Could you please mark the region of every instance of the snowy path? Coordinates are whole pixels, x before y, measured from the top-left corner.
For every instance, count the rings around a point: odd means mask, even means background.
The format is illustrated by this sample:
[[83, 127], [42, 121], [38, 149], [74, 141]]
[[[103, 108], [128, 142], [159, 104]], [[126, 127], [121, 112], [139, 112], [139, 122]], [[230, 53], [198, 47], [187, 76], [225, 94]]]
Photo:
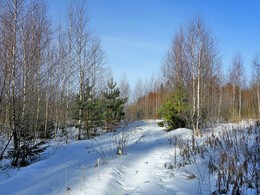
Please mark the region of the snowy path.
[[[14, 170], [10, 171], [11, 177], [7, 179], [0, 178], [0, 194], [34, 195], [47, 194], [61, 195], [66, 194], [91, 194], [95, 195], [102, 194], [111, 194], [115, 195], [132, 194], [176, 194], [181, 195], [197, 193], [198, 184], [198, 180], [189, 180], [189, 185], [187, 188], [187, 181], [183, 175], [181, 170], [177, 171], [172, 169], [166, 169], [163, 163], [174, 160], [170, 155], [170, 148], [166, 133], [154, 122], [147, 125], [140, 127], [133, 136], [137, 139], [141, 136], [144, 138], [126, 155], [114, 158], [107, 164], [96, 167], [94, 166], [99, 156], [94, 152], [90, 152], [85, 148], [94, 142], [90, 140], [71, 143], [60, 147], [56, 151], [49, 150], [46, 155], [45, 159], [18, 171]], [[110, 138], [107, 134], [98, 138], [101, 145], [108, 147]], [[185, 130], [189, 135], [189, 130]]]

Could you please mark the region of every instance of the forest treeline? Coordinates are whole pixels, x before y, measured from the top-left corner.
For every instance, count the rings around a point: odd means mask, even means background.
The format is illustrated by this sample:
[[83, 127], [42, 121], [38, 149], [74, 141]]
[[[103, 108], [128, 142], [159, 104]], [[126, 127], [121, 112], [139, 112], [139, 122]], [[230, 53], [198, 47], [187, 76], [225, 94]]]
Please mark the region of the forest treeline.
[[105, 54], [102, 48], [100, 39], [90, 28], [89, 22], [90, 18], [86, 9], [86, 5], [80, 1], [74, 2], [69, 5], [62, 21], [58, 25], [51, 22], [45, 1], [11, 0], [2, 0], [0, 8], [0, 140], [0, 159], [3, 158], [9, 146], [13, 147], [11, 154], [13, 165], [18, 165], [23, 158], [22, 154], [25, 149], [35, 148], [39, 141], [57, 137], [61, 133], [66, 137], [69, 129], [74, 126], [77, 131], [77, 139], [85, 139], [99, 134], [99, 130], [113, 131], [124, 118], [129, 121], [154, 118], [163, 118], [169, 122], [178, 122], [172, 126], [189, 126], [195, 130], [196, 135], [200, 135], [200, 129], [208, 122], [214, 123], [247, 118], [259, 118], [260, 112], [260, 53], [252, 57], [252, 76], [246, 78], [242, 55], [240, 54], [235, 55], [229, 73], [223, 73], [221, 58], [214, 35], [199, 16], [194, 17], [187, 25], [182, 27], [176, 32], [161, 68], [160, 77], [152, 78], [148, 85], [139, 80], [130, 98], [130, 88], [125, 76], [117, 85], [105, 64]]
[[[159, 79], [153, 79], [145, 84], [140, 80], [137, 84], [134, 90], [134, 102], [130, 107], [130, 113], [139, 118], [164, 118], [172, 127], [187, 126], [195, 130], [196, 135], [199, 135], [201, 128], [221, 122], [237, 122], [243, 119], [260, 119], [260, 54], [256, 52], [252, 59], [251, 64], [244, 64], [242, 54], [238, 53], [234, 55], [228, 72], [223, 72], [220, 49], [214, 35], [204, 22], [201, 16], [194, 16], [187, 24], [180, 27], [177, 31], [173, 38], [169, 49], [161, 66]], [[252, 71], [250, 75], [246, 75], [246, 68]]]

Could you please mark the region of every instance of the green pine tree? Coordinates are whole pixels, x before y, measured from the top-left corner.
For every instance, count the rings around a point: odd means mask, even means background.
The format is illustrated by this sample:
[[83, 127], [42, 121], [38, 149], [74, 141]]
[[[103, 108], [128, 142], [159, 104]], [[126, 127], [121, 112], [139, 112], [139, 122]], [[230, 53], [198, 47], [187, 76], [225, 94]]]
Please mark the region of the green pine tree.
[[104, 102], [105, 112], [104, 111], [105, 119], [105, 126], [107, 131], [111, 131], [118, 127], [118, 126], [122, 120], [125, 116], [124, 108], [126, 101], [127, 103], [127, 98], [121, 98], [120, 95], [120, 91], [118, 87], [116, 87], [116, 83], [115, 83], [112, 78], [107, 84], [107, 89], [103, 92], [102, 93], [104, 98]]
[[77, 100], [76, 104], [77, 104], [76, 115], [75, 119], [79, 120], [78, 112], [79, 114], [78, 110], [82, 110], [81, 118], [82, 124], [82, 129], [87, 138], [97, 135], [97, 130], [103, 126], [104, 116], [104, 108], [103, 103], [100, 98], [95, 97], [95, 94], [92, 86], [87, 81], [83, 95], [83, 101], [79, 101], [79, 97], [78, 95]]
[[186, 126], [185, 115], [187, 111], [188, 106], [187, 99], [187, 94], [182, 84], [180, 83], [178, 84], [177, 84], [174, 92], [171, 96], [169, 100], [163, 105], [161, 107], [159, 110], [159, 112], [161, 115], [164, 121], [165, 125], [168, 130], [172, 130], [178, 128], [184, 127]]

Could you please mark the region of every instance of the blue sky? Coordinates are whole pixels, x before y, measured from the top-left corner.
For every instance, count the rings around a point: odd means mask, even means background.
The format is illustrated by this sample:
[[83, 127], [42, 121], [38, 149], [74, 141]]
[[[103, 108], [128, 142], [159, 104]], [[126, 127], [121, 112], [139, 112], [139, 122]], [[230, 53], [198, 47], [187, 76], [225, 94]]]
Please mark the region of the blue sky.
[[[223, 66], [224, 70], [228, 71], [228, 66], [231, 66], [233, 56], [239, 52], [243, 58], [247, 74], [251, 71], [250, 67], [252, 57], [256, 51], [260, 50], [260, 1], [256, 0], [162, 0], [87, 0], [87, 8], [91, 18], [90, 23], [91, 29], [102, 39], [102, 45], [106, 55], [107, 66], [111, 67], [115, 79], [119, 80], [122, 75], [127, 75], [128, 80], [132, 87], [133, 87], [137, 79], [141, 78], [149, 80], [152, 75], [159, 75], [160, 67], [166, 52], [170, 46], [172, 38], [180, 25], [184, 25], [195, 15], [200, 14], [216, 38], [222, 59]], [[46, 0], [49, 5], [50, 12], [54, 22], [59, 18], [64, 17], [68, 0]]]

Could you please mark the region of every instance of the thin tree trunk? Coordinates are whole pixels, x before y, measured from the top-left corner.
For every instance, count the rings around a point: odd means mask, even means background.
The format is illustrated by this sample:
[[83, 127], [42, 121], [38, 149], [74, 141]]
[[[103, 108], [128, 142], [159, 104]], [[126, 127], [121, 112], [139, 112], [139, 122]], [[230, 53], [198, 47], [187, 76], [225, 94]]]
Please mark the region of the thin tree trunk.
[[232, 113], [233, 111], [233, 119], [235, 116], [235, 92], [236, 92], [235, 88], [235, 84], [233, 84], [233, 96], [232, 107], [233, 105], [232, 111], [233, 109]]
[[[71, 68], [71, 60], [72, 44], [72, 18], [70, 17], [72, 17], [70, 14], [69, 23], [69, 43], [68, 60], [68, 74], [67, 78], [66, 95], [66, 103], [65, 120], [65, 131], [67, 132], [68, 124], [68, 120], [69, 106], [69, 88], [70, 84]], [[68, 141], [67, 133], [66, 134], [66, 144]]]
[[[40, 103], [41, 99], [40, 94], [40, 62], [41, 64], [40, 55], [40, 48], [37, 49], [39, 49], [38, 53], [39, 51], [37, 58], [38, 56], [37, 65], [37, 98], [36, 113], [36, 121], [35, 128], [34, 137], [36, 137], [36, 134], [38, 130], [40, 113]], [[38, 47], [40, 47], [39, 45]]]
[[19, 137], [16, 126], [16, 108], [15, 103], [16, 105], [15, 96], [15, 89], [16, 81], [15, 83], [16, 75], [16, 57], [17, 41], [16, 37], [17, 29], [17, 14], [18, 4], [17, 0], [13, 0], [14, 11], [13, 16], [14, 20], [13, 23], [13, 27], [12, 32], [13, 30], [13, 37], [12, 56], [12, 68], [11, 73], [12, 77], [11, 84], [11, 94], [12, 98], [11, 103], [11, 111], [12, 115], [11, 118], [13, 137], [14, 151], [18, 151], [19, 149]]
[[197, 110], [196, 119], [196, 136], [200, 136], [199, 127], [200, 129], [199, 125], [200, 121], [200, 70], [201, 72], [200, 56], [199, 57], [198, 67], [197, 78], [198, 76], [197, 83], [197, 107], [196, 112]]
[[47, 84], [46, 91], [46, 97], [45, 112], [45, 120], [44, 135], [45, 140], [47, 137], [48, 122], [48, 116], [49, 112], [48, 108], [49, 100], [49, 95], [48, 86]]
[[156, 88], [156, 94], [155, 98], [156, 96], [155, 105], [155, 117], [157, 120], [158, 116], [158, 96], [159, 96], [158, 92], [158, 88]]
[[68, 121], [69, 105], [69, 88], [70, 84], [69, 79], [70, 81], [70, 76], [69, 76], [71, 71], [70, 70], [70, 61], [69, 59], [68, 66], [68, 70], [69, 68], [68, 72], [69, 71], [67, 80], [66, 93], [66, 105], [65, 116], [65, 120], [64, 118], [65, 123], [64, 126], [65, 124], [66, 143], [68, 142], [68, 134], [67, 136], [68, 125], [69, 121]]
[[220, 94], [218, 108], [218, 113], [217, 118], [218, 116], [218, 123], [220, 120], [221, 106], [222, 104], [222, 89], [220, 85]]
[[238, 116], [239, 114], [239, 119], [241, 119], [242, 103], [242, 91], [240, 87], [239, 92], [239, 112]]
[[195, 67], [194, 60], [194, 54], [192, 54], [192, 105], [193, 103], [192, 115], [191, 119], [193, 128], [192, 135], [192, 148], [194, 151], [195, 147], [195, 127], [196, 129], [194, 122], [196, 110], [196, 98], [195, 83], [195, 78], [194, 67], [195, 69], [194, 65]]
[[[9, 87], [8, 88], [7, 95], [9, 96], [7, 97], [9, 101], [7, 103], [5, 110], [4, 128], [7, 129], [8, 129], [8, 135], [10, 138], [11, 134], [13, 134], [13, 131], [10, 132], [10, 129], [13, 130], [10, 128], [11, 126], [10, 127], [11, 123], [11, 92], [9, 88]], [[8, 82], [8, 85], [9, 86], [10, 82], [9, 84]]]
[[26, 55], [27, 55], [26, 50], [26, 40], [24, 36], [24, 31], [23, 34], [23, 48], [24, 52], [23, 61], [23, 75], [24, 73], [23, 78], [23, 96], [22, 107], [21, 122], [21, 126], [22, 126], [21, 130], [24, 131], [25, 125], [25, 117], [26, 103], [27, 99], [26, 95], [27, 91], [27, 69], [26, 64], [27, 66]]
[[[83, 100], [83, 71], [81, 69], [81, 64], [80, 66], [80, 90], [79, 97], [80, 105], [79, 114], [79, 118], [78, 125], [79, 123], [78, 132], [78, 140], [82, 139], [81, 138], [81, 133], [82, 119], [81, 121], [82, 115], [82, 111], [81, 104]], [[81, 63], [80, 57], [79, 56], [79, 60], [78, 58], [80, 65]]]
[[[59, 101], [58, 98], [59, 100], [58, 95], [59, 97], [58, 88], [58, 84], [56, 84], [56, 85], [55, 89], [56, 88], [55, 92], [56, 92], [55, 103], [54, 108], [55, 106], [55, 123], [54, 136], [56, 142], [57, 137], [58, 127], [59, 119], [58, 104]], [[55, 95], [55, 93], [53, 94]]]
[[196, 97], [195, 82], [195, 75], [194, 70], [195, 72], [194, 67], [195, 69], [194, 65], [195, 67], [194, 62], [194, 56], [192, 56], [193, 60], [192, 58], [192, 115], [191, 119], [193, 128], [193, 131], [195, 131], [195, 127], [196, 129], [194, 122], [196, 111]]
[[260, 81], [258, 81], [257, 88], [257, 94], [258, 108], [258, 118], [260, 118], [260, 82], [259, 84]]
[[23, 95], [22, 108], [21, 123], [22, 127], [22, 131], [24, 130], [25, 126], [25, 116], [26, 102], [27, 96], [26, 98], [27, 84], [27, 73], [25, 69], [23, 84]]

